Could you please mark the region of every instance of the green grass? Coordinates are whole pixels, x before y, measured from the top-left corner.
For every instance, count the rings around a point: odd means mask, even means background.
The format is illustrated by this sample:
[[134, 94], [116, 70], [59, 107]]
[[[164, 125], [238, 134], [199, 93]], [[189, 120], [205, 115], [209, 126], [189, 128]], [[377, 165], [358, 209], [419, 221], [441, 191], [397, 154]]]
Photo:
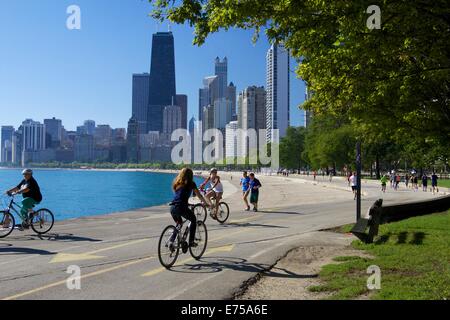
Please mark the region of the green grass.
[[[363, 250], [374, 258], [348, 257], [338, 257], [333, 260], [339, 263], [330, 264], [323, 267], [319, 275], [323, 284], [308, 288], [314, 292], [331, 292], [331, 299], [352, 299], [367, 293], [371, 299], [450, 299], [450, 210], [448, 212], [413, 218], [398, 222], [380, 226], [379, 235], [373, 244], [365, 244], [359, 241], [353, 241], [352, 247]], [[366, 286], [369, 275], [365, 272], [370, 265], [378, 265], [381, 270], [381, 290], [368, 290]]]
[[449, 188], [450, 188], [450, 179], [441, 179], [443, 180], [438, 180], [438, 186]]

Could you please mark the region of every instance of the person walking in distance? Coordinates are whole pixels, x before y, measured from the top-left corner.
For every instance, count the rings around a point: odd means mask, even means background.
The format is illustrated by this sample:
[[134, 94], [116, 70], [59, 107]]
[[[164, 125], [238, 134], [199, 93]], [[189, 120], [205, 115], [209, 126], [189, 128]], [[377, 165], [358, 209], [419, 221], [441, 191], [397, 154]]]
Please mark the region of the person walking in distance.
[[249, 178], [250, 176], [250, 188], [251, 192], [250, 197], [250, 201], [254, 208], [253, 209], [254, 213], [258, 211], [259, 191], [259, 190], [262, 186], [262, 185], [259, 180], [255, 178], [255, 174], [254, 173], [250, 173]]
[[351, 177], [349, 178], [352, 191], [354, 195], [354, 200], [356, 200], [357, 194], [357, 173], [355, 172], [354, 171]]
[[422, 190], [425, 192], [427, 192], [428, 178], [427, 174], [425, 172], [422, 176]]
[[417, 192], [418, 190], [418, 177], [419, 176], [415, 175], [413, 177], [413, 186], [414, 192]]
[[439, 193], [438, 184], [438, 177], [436, 173], [434, 171], [431, 177], [432, 191], [434, 195], [436, 190], [437, 193]]
[[248, 197], [250, 192], [250, 178], [248, 175], [247, 171], [245, 171], [244, 170], [243, 175], [240, 181], [240, 185], [242, 188], [243, 200], [246, 207], [245, 206], [245, 211], [249, 211], [250, 210], [250, 206], [248, 201]]
[[383, 175], [381, 178], [381, 190], [384, 194], [386, 191], [386, 187], [388, 179], [387, 175]]
[[397, 190], [398, 190], [401, 179], [401, 177], [399, 173], [398, 172], [395, 176], [395, 182], [394, 182], [395, 184], [394, 189]]

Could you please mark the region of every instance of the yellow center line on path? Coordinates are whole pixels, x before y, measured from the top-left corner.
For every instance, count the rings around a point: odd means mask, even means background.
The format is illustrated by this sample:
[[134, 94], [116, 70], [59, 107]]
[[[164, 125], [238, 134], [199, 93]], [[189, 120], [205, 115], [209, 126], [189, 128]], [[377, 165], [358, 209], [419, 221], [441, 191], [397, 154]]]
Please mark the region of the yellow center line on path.
[[[84, 275], [80, 276], [80, 280], [103, 274], [120, 269], [142, 262], [148, 261], [156, 257], [149, 257], [143, 258], [125, 263], [112, 267], [100, 270]], [[13, 300], [45, 290], [65, 284], [66, 284], [67, 280], [68, 279], [56, 282], [34, 289], [21, 293], [1, 299], [2, 300]]]
[[105, 258], [102, 256], [97, 256], [96, 254], [103, 252], [112, 250], [124, 247], [133, 245], [147, 241], [151, 239], [140, 239], [136, 240], [117, 245], [88, 252], [84, 253], [77, 254], [67, 253], [59, 253], [48, 263], [59, 263], [76, 261], [80, 261], [96, 259]]

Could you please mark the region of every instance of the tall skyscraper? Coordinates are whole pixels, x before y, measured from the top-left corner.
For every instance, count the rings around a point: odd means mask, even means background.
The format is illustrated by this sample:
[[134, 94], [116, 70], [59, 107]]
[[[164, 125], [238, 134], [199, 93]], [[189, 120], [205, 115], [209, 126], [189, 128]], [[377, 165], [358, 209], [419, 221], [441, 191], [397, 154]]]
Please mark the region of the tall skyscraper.
[[172, 104], [172, 100], [176, 95], [175, 63], [174, 46], [174, 38], [172, 32], [158, 32], [153, 35], [150, 78], [149, 98], [148, 121], [147, 131], [157, 131], [161, 132], [163, 128], [163, 109], [164, 107]]
[[23, 135], [23, 127], [22, 125], [14, 132], [13, 136], [12, 149], [12, 160], [13, 164], [20, 165], [22, 165], [23, 161], [22, 162], [23, 150], [23, 146], [24, 142]]
[[140, 158], [139, 153], [139, 140], [138, 123], [135, 117], [134, 116], [129, 120], [128, 124], [127, 135], [127, 158], [128, 162], [132, 163], [136, 163], [139, 162]]
[[44, 123], [46, 132], [46, 146], [49, 148], [58, 148], [61, 146], [63, 129], [62, 125], [62, 121], [54, 117], [51, 119], [44, 119]]
[[181, 110], [181, 128], [186, 129], [187, 129], [188, 105], [188, 96], [184, 94], [177, 94], [176, 97], [175, 101], [175, 105], [179, 106]]
[[218, 76], [208, 76], [203, 79], [203, 87], [199, 91], [199, 121], [203, 120], [203, 111], [204, 107], [214, 105], [215, 100], [219, 99], [219, 80]]
[[267, 92], [266, 99], [266, 118], [267, 134], [266, 136], [267, 142], [272, 142], [274, 138], [272, 135], [272, 130], [278, 129], [280, 138], [284, 137], [290, 124], [290, 73], [289, 69], [290, 65], [290, 58], [288, 50], [286, 50], [282, 44], [273, 44], [267, 52], [266, 61], [267, 66], [266, 73], [266, 88]]
[[228, 74], [228, 62], [226, 57], [221, 61], [218, 56], [217, 58], [216, 56], [215, 63], [215, 74], [218, 78], [218, 98], [227, 98]]
[[237, 115], [236, 100], [237, 96], [235, 95], [237, 94], [236, 90], [236, 86], [235, 86], [232, 81], [228, 86], [227, 89], [227, 99], [231, 102], [232, 110], [231, 109], [232, 116], [233, 116]]
[[0, 162], [5, 163], [11, 163], [13, 159], [12, 150], [13, 152], [13, 146], [12, 148], [13, 143], [14, 127], [12, 126], [2, 126], [1, 129], [1, 141], [0, 148], [1, 155]]
[[38, 151], [46, 149], [45, 132], [45, 125], [31, 119], [27, 119], [22, 123], [23, 131], [23, 151]]
[[139, 133], [143, 134], [147, 133], [148, 121], [149, 96], [150, 84], [150, 73], [144, 73], [142, 74], [133, 74], [132, 87], [132, 114], [134, 114], [138, 123], [139, 129]]
[[238, 103], [239, 107], [238, 118], [238, 122], [239, 128], [245, 130], [252, 129], [259, 130], [266, 129], [266, 93], [264, 87], [250, 86], [252, 87], [248, 87], [239, 94]]

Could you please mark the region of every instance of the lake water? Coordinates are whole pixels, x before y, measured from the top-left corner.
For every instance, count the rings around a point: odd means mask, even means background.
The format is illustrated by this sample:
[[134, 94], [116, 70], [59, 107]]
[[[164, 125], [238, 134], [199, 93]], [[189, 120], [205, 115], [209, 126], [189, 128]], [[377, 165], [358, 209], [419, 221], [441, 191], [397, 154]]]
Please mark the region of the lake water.
[[[44, 201], [37, 207], [45, 207], [51, 210], [55, 215], [56, 220], [63, 220], [77, 217], [98, 215], [165, 204], [171, 201], [172, 197], [171, 184], [175, 176], [171, 174], [142, 172], [97, 171], [75, 170], [34, 170], [34, 176], [40, 186]], [[22, 178], [20, 170], [0, 169], [0, 185], [1, 199], [5, 200], [4, 191], [18, 184]], [[4, 201], [0, 201], [0, 206], [4, 209]]]

